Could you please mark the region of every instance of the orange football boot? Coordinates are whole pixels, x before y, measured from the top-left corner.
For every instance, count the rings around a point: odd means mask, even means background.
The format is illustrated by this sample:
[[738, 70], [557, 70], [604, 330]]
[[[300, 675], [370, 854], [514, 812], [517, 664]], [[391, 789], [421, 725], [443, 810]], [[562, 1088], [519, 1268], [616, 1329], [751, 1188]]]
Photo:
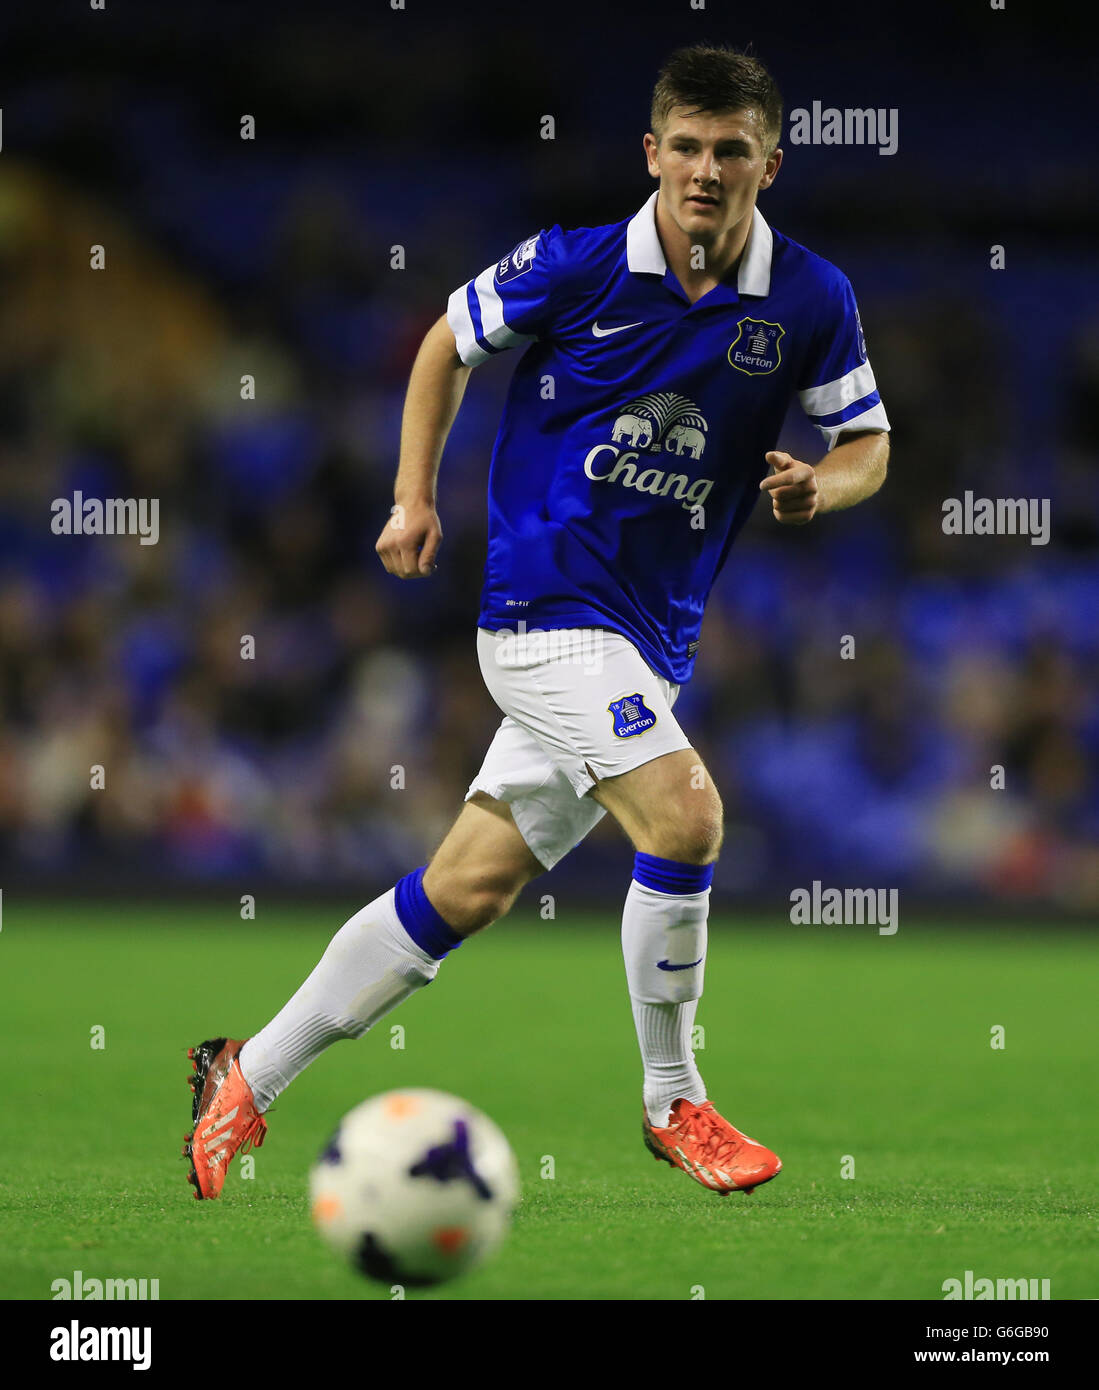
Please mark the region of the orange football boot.
[[204, 1042], [188, 1050], [194, 1073], [188, 1080], [194, 1094], [192, 1113], [193, 1130], [184, 1136], [183, 1154], [192, 1162], [188, 1180], [195, 1189], [195, 1199], [214, 1199], [221, 1193], [229, 1165], [238, 1150], [262, 1145], [267, 1129], [266, 1121], [255, 1109], [253, 1094], [240, 1069], [238, 1055], [246, 1040], [218, 1038]]
[[723, 1195], [736, 1190], [748, 1193], [777, 1175], [782, 1168], [781, 1160], [771, 1151], [735, 1128], [717, 1112], [710, 1100], [696, 1105], [681, 1098], [672, 1105], [667, 1127], [652, 1127], [645, 1109], [643, 1127], [644, 1142], [655, 1157], [683, 1170], [702, 1185]]

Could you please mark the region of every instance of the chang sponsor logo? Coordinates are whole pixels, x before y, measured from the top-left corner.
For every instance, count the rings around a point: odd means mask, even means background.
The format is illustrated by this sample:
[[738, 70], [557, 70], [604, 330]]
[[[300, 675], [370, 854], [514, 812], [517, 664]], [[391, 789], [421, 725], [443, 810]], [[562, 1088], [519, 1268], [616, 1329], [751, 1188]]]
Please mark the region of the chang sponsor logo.
[[686, 510], [692, 511], [705, 503], [715, 480], [655, 465], [669, 461], [668, 456], [694, 463], [701, 458], [707, 443], [708, 423], [696, 404], [676, 392], [649, 393], [627, 403], [616, 417], [611, 432], [611, 442], [594, 446], [584, 459], [584, 474], [594, 482], [608, 482], [655, 496], [676, 498]]

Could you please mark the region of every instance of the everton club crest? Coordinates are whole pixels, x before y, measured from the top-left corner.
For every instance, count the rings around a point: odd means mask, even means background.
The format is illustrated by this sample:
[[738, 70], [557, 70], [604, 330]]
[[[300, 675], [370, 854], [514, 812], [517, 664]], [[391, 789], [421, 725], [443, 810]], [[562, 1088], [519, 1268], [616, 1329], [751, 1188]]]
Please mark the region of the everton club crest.
[[607, 708], [612, 715], [614, 722], [613, 733], [620, 738], [626, 738], [643, 733], [656, 724], [656, 715], [646, 706], [643, 696], [638, 692], [611, 703]]
[[769, 374], [777, 368], [781, 360], [781, 340], [785, 335], [785, 330], [780, 324], [745, 317], [738, 322], [738, 333], [728, 350], [728, 361], [734, 368], [747, 374]]

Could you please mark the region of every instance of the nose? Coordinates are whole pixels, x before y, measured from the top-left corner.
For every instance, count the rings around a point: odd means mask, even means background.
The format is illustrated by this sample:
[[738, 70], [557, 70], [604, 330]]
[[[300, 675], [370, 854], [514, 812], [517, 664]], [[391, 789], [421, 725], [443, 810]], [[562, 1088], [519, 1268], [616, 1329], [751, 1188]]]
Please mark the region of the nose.
[[695, 179], [701, 183], [713, 182], [720, 178], [720, 164], [712, 152], [704, 152], [701, 156], [694, 175]]

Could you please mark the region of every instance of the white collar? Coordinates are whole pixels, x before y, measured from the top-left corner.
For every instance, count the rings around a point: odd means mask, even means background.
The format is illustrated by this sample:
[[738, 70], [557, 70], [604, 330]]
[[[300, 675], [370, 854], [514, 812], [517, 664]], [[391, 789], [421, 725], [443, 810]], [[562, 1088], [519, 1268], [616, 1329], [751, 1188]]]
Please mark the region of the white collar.
[[[656, 228], [655, 211], [659, 190], [655, 190], [627, 225], [627, 268], [634, 273], [665, 274], [667, 265]], [[773, 233], [757, 206], [753, 210], [753, 218], [748, 240], [738, 271], [737, 286], [739, 292], [763, 297], [769, 293], [773, 240]]]

